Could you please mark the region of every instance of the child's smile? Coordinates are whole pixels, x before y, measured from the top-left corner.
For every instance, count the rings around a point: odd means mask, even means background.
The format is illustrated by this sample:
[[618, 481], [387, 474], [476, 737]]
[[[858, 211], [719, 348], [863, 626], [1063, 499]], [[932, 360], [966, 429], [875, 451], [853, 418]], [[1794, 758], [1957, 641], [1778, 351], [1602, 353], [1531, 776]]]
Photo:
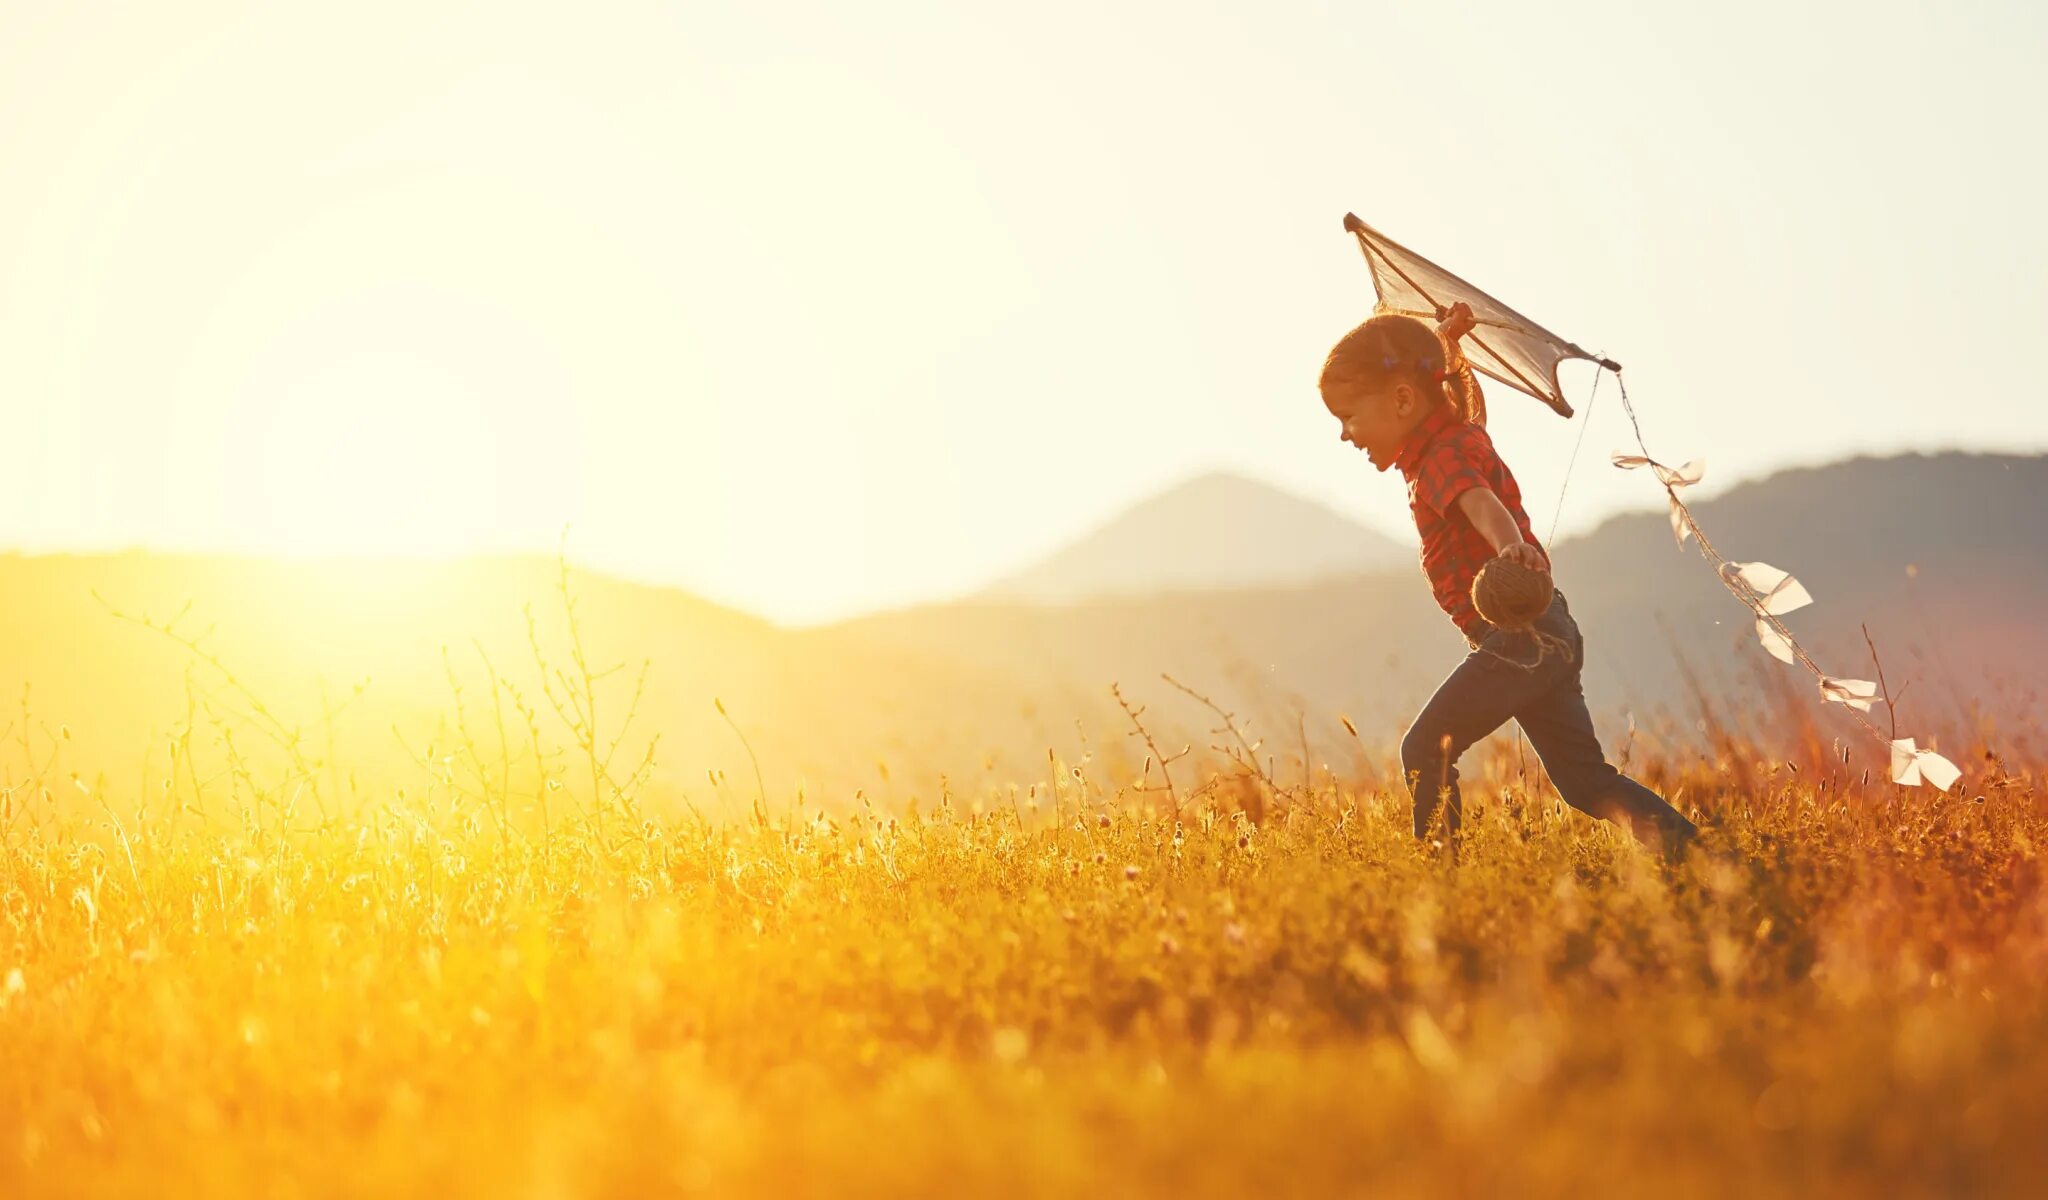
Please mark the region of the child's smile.
[[1368, 391], [1354, 386], [1326, 398], [1326, 406], [1340, 421], [1340, 439], [1365, 451], [1376, 470], [1385, 471], [1391, 466], [1410, 423], [1397, 411], [1400, 407], [1390, 395]]

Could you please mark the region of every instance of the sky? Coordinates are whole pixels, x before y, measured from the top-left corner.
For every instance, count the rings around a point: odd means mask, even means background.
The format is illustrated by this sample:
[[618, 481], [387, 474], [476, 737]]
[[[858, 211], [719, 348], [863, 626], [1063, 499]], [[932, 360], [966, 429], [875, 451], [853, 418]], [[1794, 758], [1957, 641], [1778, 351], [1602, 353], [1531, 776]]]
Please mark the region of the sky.
[[[307, 554], [541, 549], [797, 624], [971, 591], [1194, 473], [1237, 470], [1410, 538], [1403, 488], [1343, 443], [1313, 386], [1324, 352], [1373, 305], [1369, 276], [1340, 219], [1348, 210], [1585, 347], [1621, 360], [1653, 455], [1708, 463], [1699, 498], [1795, 464], [1922, 449], [2048, 449], [2048, 407], [2032, 355], [2048, 325], [2048, 175], [2039, 118], [2048, 111], [2048, 17], [2038, 4], [1818, 4], [916, 3], [64, 4], [0, 0], [0, 389], [11, 461], [0, 475], [0, 546], [38, 551], [139, 546]], [[1491, 429], [1545, 534], [1562, 498], [1559, 537], [1662, 500], [1652, 480], [1606, 462], [1629, 438], [1609, 379], [1580, 425], [1495, 386]], [[1572, 363], [1563, 382], [1584, 413], [1594, 371]]]

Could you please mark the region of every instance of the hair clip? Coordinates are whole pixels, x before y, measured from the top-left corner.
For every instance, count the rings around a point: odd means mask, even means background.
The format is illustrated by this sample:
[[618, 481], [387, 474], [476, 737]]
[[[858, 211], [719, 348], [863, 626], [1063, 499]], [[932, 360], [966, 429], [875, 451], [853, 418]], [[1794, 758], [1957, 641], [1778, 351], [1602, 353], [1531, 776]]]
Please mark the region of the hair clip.
[[1399, 365], [1399, 357], [1391, 354], [1383, 357], [1383, 368], [1390, 371]]

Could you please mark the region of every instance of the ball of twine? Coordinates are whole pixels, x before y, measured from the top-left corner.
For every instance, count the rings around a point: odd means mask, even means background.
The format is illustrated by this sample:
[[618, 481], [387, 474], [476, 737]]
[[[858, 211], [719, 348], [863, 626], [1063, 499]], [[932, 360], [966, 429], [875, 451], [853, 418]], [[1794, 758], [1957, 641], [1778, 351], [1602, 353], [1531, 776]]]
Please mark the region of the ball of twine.
[[1497, 557], [1485, 563], [1474, 579], [1472, 587], [1472, 600], [1480, 615], [1497, 628], [1507, 630], [1527, 629], [1548, 609], [1553, 595], [1553, 584], [1549, 573], [1531, 569], [1509, 559]]

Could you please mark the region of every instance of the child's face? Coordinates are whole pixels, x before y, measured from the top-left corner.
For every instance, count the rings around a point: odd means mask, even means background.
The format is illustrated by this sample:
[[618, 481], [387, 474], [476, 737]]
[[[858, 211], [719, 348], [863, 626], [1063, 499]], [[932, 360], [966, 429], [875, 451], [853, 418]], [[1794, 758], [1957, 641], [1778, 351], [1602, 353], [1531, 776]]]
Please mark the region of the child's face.
[[1424, 415], [1419, 396], [1412, 384], [1404, 380], [1371, 385], [1353, 382], [1338, 383], [1325, 390], [1323, 397], [1330, 412], [1340, 420], [1340, 439], [1366, 451], [1377, 470], [1384, 471], [1391, 466], [1406, 436]]

